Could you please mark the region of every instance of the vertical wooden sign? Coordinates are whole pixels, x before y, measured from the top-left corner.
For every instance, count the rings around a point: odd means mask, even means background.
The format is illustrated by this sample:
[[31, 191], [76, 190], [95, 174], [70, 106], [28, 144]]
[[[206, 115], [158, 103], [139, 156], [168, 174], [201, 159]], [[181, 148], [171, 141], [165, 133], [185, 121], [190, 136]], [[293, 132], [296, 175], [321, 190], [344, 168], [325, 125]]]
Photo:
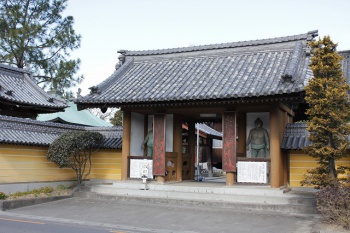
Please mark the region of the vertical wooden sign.
[[227, 172], [236, 172], [236, 140], [236, 113], [234, 112], [225, 112], [223, 116], [223, 147], [222, 156], [223, 170]]
[[155, 113], [153, 122], [154, 132], [153, 154], [153, 175], [158, 176], [165, 176], [165, 126], [166, 128], [165, 114], [156, 114]]

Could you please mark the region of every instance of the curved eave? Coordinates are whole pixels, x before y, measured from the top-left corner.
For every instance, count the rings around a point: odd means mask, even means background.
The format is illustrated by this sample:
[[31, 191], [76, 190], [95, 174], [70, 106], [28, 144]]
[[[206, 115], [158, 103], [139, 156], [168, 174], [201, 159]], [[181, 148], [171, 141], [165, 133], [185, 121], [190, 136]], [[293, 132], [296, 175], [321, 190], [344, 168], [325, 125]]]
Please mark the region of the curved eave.
[[46, 143], [40, 143], [24, 142], [20, 142], [16, 141], [16, 142], [8, 140], [9, 141], [4, 140], [6, 141], [0, 141], [0, 144], [12, 145], [27, 146], [34, 146], [45, 147], [49, 147], [50, 144]]
[[4, 98], [4, 96], [0, 96], [0, 102], [4, 104], [5, 105], [15, 106], [18, 107], [30, 109], [39, 109], [43, 111], [44, 112], [51, 112], [64, 111], [64, 109], [68, 106], [66, 105], [57, 106], [47, 105], [39, 105], [32, 103], [21, 101], [15, 101], [11, 99], [7, 98]]
[[[51, 143], [44, 143], [26, 142], [15, 142], [10, 140], [6, 141], [0, 141], [0, 144], [7, 145], [25, 146], [34, 146], [45, 147], [49, 147]], [[100, 147], [98, 148], [103, 149], [118, 150], [122, 149], [122, 139], [120, 139], [115, 145], [111, 145], [107, 144], [108, 145], [103, 145]], [[107, 141], [111, 140], [109, 139], [110, 140], [105, 140]]]

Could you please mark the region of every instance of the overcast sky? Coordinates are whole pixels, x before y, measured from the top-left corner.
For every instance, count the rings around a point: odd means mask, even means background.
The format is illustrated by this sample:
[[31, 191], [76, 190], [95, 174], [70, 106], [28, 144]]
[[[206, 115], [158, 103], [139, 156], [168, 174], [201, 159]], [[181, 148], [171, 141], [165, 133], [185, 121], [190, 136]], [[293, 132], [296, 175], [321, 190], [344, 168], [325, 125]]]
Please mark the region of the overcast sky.
[[82, 62], [80, 71], [85, 77], [85, 81], [80, 86], [83, 96], [89, 93], [88, 88], [101, 82], [112, 74], [119, 55], [117, 51], [122, 49], [131, 50], [142, 50], [170, 48], [261, 39], [301, 34], [317, 29], [320, 36], [330, 35], [332, 40], [338, 44], [338, 50], [350, 50], [350, 0], [69, 0], [65, 14], [74, 16], [75, 21], [74, 28], [82, 37], [81, 47], [73, 53], [73, 57], [79, 57]]

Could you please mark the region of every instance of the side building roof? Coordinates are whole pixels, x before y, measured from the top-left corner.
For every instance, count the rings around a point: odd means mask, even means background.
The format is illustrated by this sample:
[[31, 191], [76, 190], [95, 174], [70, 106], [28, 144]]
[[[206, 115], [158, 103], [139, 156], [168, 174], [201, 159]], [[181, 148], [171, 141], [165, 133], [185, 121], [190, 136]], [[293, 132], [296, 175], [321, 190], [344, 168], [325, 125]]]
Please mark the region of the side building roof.
[[[305, 123], [290, 123], [292, 124], [287, 124], [284, 134], [283, 140], [281, 146], [282, 149], [291, 150], [298, 150], [303, 148], [307, 146], [311, 143], [308, 139], [309, 135], [309, 133], [307, 130], [307, 124]], [[348, 83], [350, 84], [350, 50], [345, 50], [347, 51], [339, 51], [339, 54], [343, 57], [342, 64], [343, 75], [346, 77]], [[349, 138], [350, 140], [350, 135]]]
[[195, 101], [227, 100], [257, 97], [271, 96], [296, 93], [303, 91], [308, 79], [312, 77], [312, 73], [308, 66], [310, 57], [310, 49], [307, 43], [318, 35], [318, 31], [311, 31], [303, 34], [269, 39], [190, 47], [170, 49], [143, 51], [131, 51], [121, 50], [120, 63], [116, 67], [116, 71], [108, 78], [96, 86], [90, 88], [91, 92], [87, 96], [78, 98], [76, 102], [81, 109], [93, 106], [105, 106], [109, 107], [132, 106], [143, 104]]
[[307, 130], [307, 124], [305, 123], [288, 123], [284, 132], [283, 139], [281, 144], [281, 148], [287, 150], [299, 150], [309, 145], [309, 143], [310, 143], [308, 139], [309, 133]]
[[101, 119], [93, 114], [87, 110], [78, 111], [77, 108], [76, 103], [75, 105], [72, 101], [67, 103], [68, 107], [63, 111], [65, 112], [50, 113], [44, 114], [39, 114], [37, 118], [35, 118], [39, 121], [46, 121], [63, 123], [79, 125], [84, 126], [94, 126], [98, 127], [100, 126], [111, 127], [114, 125]]
[[349, 83], [350, 85], [350, 50], [345, 50], [347, 51], [339, 51], [339, 53], [344, 59], [342, 61], [342, 67], [344, 76], [347, 78], [347, 83]]
[[49, 146], [58, 136], [64, 132], [71, 131], [84, 131], [86, 130], [99, 132], [105, 136], [105, 140], [102, 145], [102, 148], [121, 149], [122, 145], [122, 127], [118, 126], [112, 127], [88, 127], [71, 125], [49, 122], [42, 122], [34, 120], [13, 117], [5, 116], [0, 116], [0, 143], [3, 144], [28, 145], [31, 146]]
[[5, 115], [16, 115], [16, 112], [28, 113], [29, 114], [34, 112], [37, 113], [42, 113], [62, 111], [66, 106], [63, 101], [48, 94], [36, 84], [30, 76], [30, 73], [22, 69], [12, 67], [8, 65], [0, 64], [0, 102], [1, 110], [0, 114]]

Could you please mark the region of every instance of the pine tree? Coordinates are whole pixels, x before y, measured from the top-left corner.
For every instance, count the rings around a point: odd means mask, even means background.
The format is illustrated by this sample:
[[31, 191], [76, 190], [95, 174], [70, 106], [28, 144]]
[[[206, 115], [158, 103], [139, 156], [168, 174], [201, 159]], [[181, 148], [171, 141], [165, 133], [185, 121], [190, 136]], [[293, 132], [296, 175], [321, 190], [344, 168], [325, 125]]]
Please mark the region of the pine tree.
[[[313, 143], [305, 149], [308, 154], [317, 159], [319, 166], [309, 171], [311, 176], [308, 181], [312, 184], [320, 187], [328, 185], [337, 180], [338, 174], [343, 171], [336, 168], [335, 162], [346, 155], [346, 151], [349, 145], [347, 138], [350, 132], [348, 121], [350, 113], [349, 102], [349, 87], [342, 72], [341, 63], [342, 58], [336, 51], [337, 44], [333, 43], [329, 36], [325, 36], [324, 38], [317, 41], [311, 41], [310, 44], [312, 56], [311, 60], [310, 67], [313, 72], [313, 78], [309, 80], [309, 84], [305, 87], [306, 95], [306, 100], [309, 104], [309, 108], [306, 113], [309, 117], [308, 130], [310, 133], [309, 140]], [[307, 183], [304, 179], [304, 184]]]
[[77, 84], [82, 82], [84, 76], [79, 76], [75, 75], [80, 66], [80, 60], [69, 59], [70, 52], [80, 47], [80, 42], [81, 36], [75, 33], [73, 28], [74, 20], [72, 16], [62, 17], [62, 13], [66, 8], [68, 0], [2, 0], [0, 3], [0, 62], [13, 65], [19, 68], [25, 68], [31, 71], [37, 83], [44, 88], [49, 88], [62, 93]]

